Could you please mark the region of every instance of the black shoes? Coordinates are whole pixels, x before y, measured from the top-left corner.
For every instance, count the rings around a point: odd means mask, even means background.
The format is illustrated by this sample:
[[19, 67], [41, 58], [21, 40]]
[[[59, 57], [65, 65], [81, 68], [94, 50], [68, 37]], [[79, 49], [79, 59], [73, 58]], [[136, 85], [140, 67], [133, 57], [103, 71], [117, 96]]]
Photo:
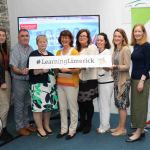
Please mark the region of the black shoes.
[[37, 129], [37, 135], [42, 138], [45, 139], [49, 138], [48, 137], [47, 133], [46, 135], [42, 135]]
[[75, 137], [76, 133], [75, 133], [72, 135], [66, 134], [68, 133], [62, 133], [64, 134], [59, 133], [56, 137], [58, 139], [62, 138], [62, 137], [66, 136], [66, 140], [69, 140]]
[[8, 132], [6, 128], [4, 128], [0, 137], [0, 140], [7, 142], [11, 141], [12, 139], [13, 141], [13, 136]]
[[65, 136], [66, 135], [68, 134], [66, 133], [62, 133], [64, 134], [59, 133], [56, 137], [58, 139], [59, 139]]
[[134, 142], [139, 141], [143, 138], [141, 136], [135, 139], [130, 139], [130, 137], [125, 141], [127, 142]]
[[[143, 133], [141, 133], [141, 137], [145, 137], [145, 132]], [[133, 135], [133, 133], [129, 133], [128, 135], [129, 137]]]
[[130, 136], [126, 139], [126, 142], [134, 142], [142, 140], [142, 137], [143, 139], [145, 137], [145, 133], [142, 133], [138, 138], [134, 139], [129, 138], [133, 135], [134, 134], [129, 134], [127, 135], [132, 135]]
[[51, 130], [50, 132], [46, 130], [44, 131], [48, 134], [46, 135], [53, 135], [53, 132]]
[[84, 127], [85, 126], [79, 125], [76, 131], [78, 132], [82, 132]]
[[66, 137], [66, 140], [69, 140], [75, 137], [76, 133], [72, 134], [74, 135], [69, 135], [69, 133]]
[[85, 126], [83, 129], [83, 134], [88, 134], [91, 130], [91, 126]]

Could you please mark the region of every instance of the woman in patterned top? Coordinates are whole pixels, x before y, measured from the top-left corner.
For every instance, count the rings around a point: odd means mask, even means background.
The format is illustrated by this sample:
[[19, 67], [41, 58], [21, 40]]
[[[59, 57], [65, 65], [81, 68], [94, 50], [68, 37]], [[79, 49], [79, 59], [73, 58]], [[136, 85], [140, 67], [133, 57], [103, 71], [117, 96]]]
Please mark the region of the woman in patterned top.
[[[49, 125], [51, 111], [57, 109], [58, 107], [57, 103], [58, 99], [57, 93], [56, 89], [55, 74], [53, 69], [35, 69], [29, 71], [29, 79], [31, 87], [32, 88], [30, 88], [31, 100], [33, 115], [37, 128], [38, 135], [41, 137], [47, 137], [48, 134], [52, 134], [52, 131]], [[28, 57], [45, 56], [53, 56], [51, 53], [46, 50], [47, 44], [47, 37], [44, 35], [38, 35], [36, 39], [38, 50], [31, 52], [30, 56]]]
[[113, 38], [114, 49], [112, 63], [113, 61], [113, 68], [112, 66], [113, 71], [114, 83], [114, 96], [115, 104], [118, 109], [119, 115], [119, 122], [118, 126], [114, 129], [111, 129], [112, 135], [115, 136], [125, 135], [127, 131], [126, 130], [126, 123], [127, 111], [126, 109], [129, 105], [129, 99], [130, 81], [130, 77], [129, 73], [131, 58], [131, 54], [130, 50], [128, 46], [128, 40], [125, 31], [122, 29], [119, 28], [114, 31]]
[[[98, 95], [98, 90], [97, 73], [97, 69], [95, 68], [81, 68], [81, 70], [79, 76], [80, 79], [79, 84], [79, 88], [78, 101], [80, 117], [80, 124], [77, 130], [79, 132], [83, 131], [83, 134], [86, 134], [90, 132], [91, 131], [93, 114], [94, 114], [94, 110], [93, 99], [97, 97]], [[78, 52], [79, 50], [80, 55], [96, 55], [99, 53], [97, 47], [93, 44], [91, 44], [91, 38], [89, 30], [85, 29], [81, 29], [77, 34], [76, 39], [76, 45]]]

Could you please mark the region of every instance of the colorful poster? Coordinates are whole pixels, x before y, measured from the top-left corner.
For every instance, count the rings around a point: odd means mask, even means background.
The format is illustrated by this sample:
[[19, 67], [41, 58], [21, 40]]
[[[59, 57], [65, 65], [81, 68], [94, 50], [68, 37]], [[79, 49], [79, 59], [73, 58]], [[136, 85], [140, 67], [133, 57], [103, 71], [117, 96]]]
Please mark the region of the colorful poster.
[[122, 19], [122, 23], [125, 24], [130, 24], [131, 22], [131, 8], [147, 7], [150, 7], [150, 0], [123, 0], [122, 3], [122, 17], [123, 15]]
[[61, 31], [66, 30], [66, 29], [71, 31], [73, 35], [74, 39], [74, 47], [75, 45], [76, 39], [76, 35], [80, 29], [87, 29], [89, 30], [91, 35], [92, 41], [94, 43], [96, 39], [96, 35], [101, 31], [99, 31], [100, 21], [100, 16], [98, 15], [82, 15], [78, 16], [46, 16], [26, 17], [18, 17], [18, 25], [19, 29], [20, 29], [24, 28], [28, 30], [30, 34], [30, 44], [33, 48], [35, 50], [37, 49], [36, 38], [37, 36], [42, 34], [46, 35], [48, 39], [48, 43], [47, 50], [53, 53], [54, 54], [56, 54], [57, 50], [61, 49], [61, 46], [59, 42], [58, 43], [58, 38], [60, 34]]

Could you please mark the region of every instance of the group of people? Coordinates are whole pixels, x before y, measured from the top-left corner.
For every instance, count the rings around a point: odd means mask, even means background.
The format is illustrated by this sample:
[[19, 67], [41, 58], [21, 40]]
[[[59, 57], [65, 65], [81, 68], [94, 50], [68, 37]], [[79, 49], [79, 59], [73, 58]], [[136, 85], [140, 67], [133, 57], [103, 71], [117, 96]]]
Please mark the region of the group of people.
[[[53, 132], [50, 126], [50, 121], [51, 111], [59, 109], [61, 125], [59, 134], [55, 137], [59, 139], [65, 136], [67, 140], [74, 138], [77, 132], [81, 132], [85, 134], [89, 133], [91, 130], [94, 111], [93, 99], [97, 98], [100, 117], [99, 127], [96, 129], [97, 133], [103, 134], [109, 131], [112, 136], [116, 136], [127, 135], [126, 125], [127, 113], [127, 109], [130, 104], [129, 92], [131, 86], [131, 120], [132, 126], [137, 129], [132, 133], [128, 135], [126, 142], [133, 142], [141, 139], [145, 136], [144, 129], [146, 121], [148, 108], [148, 100], [150, 84], [149, 74], [150, 70], [150, 44], [147, 40], [147, 35], [144, 25], [138, 24], [133, 27], [131, 39], [131, 44], [133, 47], [133, 52], [131, 53], [127, 36], [123, 29], [118, 28], [114, 31], [112, 43], [114, 47], [113, 51], [110, 50], [111, 46], [107, 36], [104, 32], [97, 35], [96, 43], [92, 45], [91, 41], [90, 32], [86, 29], [79, 30], [76, 37], [76, 47], [73, 47], [73, 34], [68, 30], [63, 30], [60, 34], [58, 40], [60, 44], [61, 48], [56, 54], [57, 56], [86, 55], [112, 55], [112, 67], [96, 68], [73, 68], [41, 69], [28, 69], [30, 57], [43, 56], [52, 56], [54, 55], [46, 50], [48, 42], [46, 35], [38, 35], [36, 41], [38, 49], [33, 51], [32, 47], [29, 44], [29, 32], [25, 29], [20, 29], [18, 36], [18, 42], [9, 55], [9, 51], [7, 50], [6, 33], [5, 29], [0, 29], [0, 117], [3, 123], [3, 131], [0, 137], [3, 140], [10, 140], [13, 136], [6, 130], [7, 117], [9, 109], [11, 89], [13, 94], [14, 102], [14, 117], [18, 134], [23, 135], [29, 135], [33, 132], [36, 131], [41, 138], [46, 138], [53, 133]], [[111, 130], [110, 121], [110, 114], [111, 100], [114, 92], [114, 102], [119, 114], [119, 121], [117, 127]], [[36, 126], [34, 129], [30, 124], [29, 121], [28, 109], [31, 102], [31, 108]], [[131, 64], [132, 59], [132, 65], [131, 78], [129, 72]], [[70, 116], [70, 121], [68, 127], [68, 109]], [[12, 84], [12, 88], [11, 88], [10, 71], [11, 69]], [[78, 126], [78, 118], [80, 118], [80, 122]]]

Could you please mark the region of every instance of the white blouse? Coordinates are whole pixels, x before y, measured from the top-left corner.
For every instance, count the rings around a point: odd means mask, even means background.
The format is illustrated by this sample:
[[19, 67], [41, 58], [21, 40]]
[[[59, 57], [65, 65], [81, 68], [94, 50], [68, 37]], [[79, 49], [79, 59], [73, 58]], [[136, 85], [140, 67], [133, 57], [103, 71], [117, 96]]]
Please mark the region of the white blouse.
[[[102, 83], [104, 82], [108, 82], [113, 81], [112, 73], [111, 70], [107, 71], [106, 71], [102, 68], [98, 68], [98, 81]], [[112, 56], [112, 54], [111, 50], [107, 49], [104, 50], [104, 51], [99, 54], [100, 55], [111, 54]]]
[[[81, 68], [81, 71], [79, 75], [80, 80], [84, 81], [89, 80], [97, 79], [97, 68]], [[99, 53], [97, 48], [94, 44], [90, 44], [89, 46], [83, 49], [82, 50], [80, 53], [80, 55], [98, 55], [98, 53]]]

